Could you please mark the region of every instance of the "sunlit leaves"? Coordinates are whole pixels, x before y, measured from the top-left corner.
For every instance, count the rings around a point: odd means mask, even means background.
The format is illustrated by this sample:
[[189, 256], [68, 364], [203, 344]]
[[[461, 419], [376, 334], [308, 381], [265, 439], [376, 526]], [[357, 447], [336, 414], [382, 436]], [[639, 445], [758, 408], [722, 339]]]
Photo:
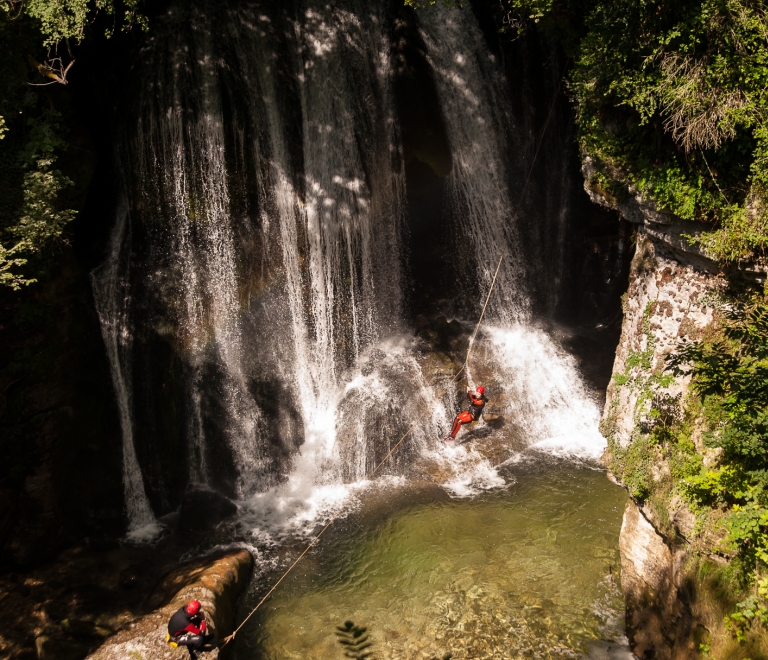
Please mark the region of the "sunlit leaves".
[[569, 85], [576, 104], [582, 148], [599, 168], [626, 189], [632, 188], [681, 219], [703, 221], [714, 227], [697, 240], [714, 258], [729, 261], [758, 256], [768, 247], [768, 156], [766, 120], [768, 116], [768, 21], [762, 3], [751, 0], [705, 0], [701, 2], [648, 2], [644, 0], [595, 1], [585, 20], [588, 30], [581, 42]]
[[[27, 15], [38, 20], [43, 37], [43, 45], [49, 48], [56, 48], [65, 40], [81, 41], [85, 36], [86, 29], [96, 13], [102, 11], [112, 16], [116, 11], [116, 3], [112, 0], [23, 0], [0, 0], [0, 7], [9, 15], [23, 11]], [[137, 10], [142, 0], [122, 0], [124, 23], [124, 28], [128, 29], [135, 24], [144, 29], [148, 28], [147, 18]]]

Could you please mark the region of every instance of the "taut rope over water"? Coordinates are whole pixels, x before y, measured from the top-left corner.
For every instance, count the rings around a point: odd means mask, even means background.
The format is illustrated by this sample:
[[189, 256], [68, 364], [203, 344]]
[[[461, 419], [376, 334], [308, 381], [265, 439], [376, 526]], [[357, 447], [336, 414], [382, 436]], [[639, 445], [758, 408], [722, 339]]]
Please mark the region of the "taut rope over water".
[[[265, 595], [232, 633], [223, 640], [222, 648], [232, 641], [240, 630], [270, 596], [293, 569], [299, 563], [312, 547], [339, 516], [341, 511], [333, 516], [323, 528], [309, 543], [299, 556], [280, 577]], [[471, 336], [466, 357], [461, 369], [453, 377], [450, 382], [455, 382], [467, 365], [477, 333], [483, 318], [494, 287], [503, 257], [503, 253], [500, 258], [483, 308], [478, 322]], [[387, 454], [367, 476], [370, 480], [398, 448], [419, 422], [414, 422]]]

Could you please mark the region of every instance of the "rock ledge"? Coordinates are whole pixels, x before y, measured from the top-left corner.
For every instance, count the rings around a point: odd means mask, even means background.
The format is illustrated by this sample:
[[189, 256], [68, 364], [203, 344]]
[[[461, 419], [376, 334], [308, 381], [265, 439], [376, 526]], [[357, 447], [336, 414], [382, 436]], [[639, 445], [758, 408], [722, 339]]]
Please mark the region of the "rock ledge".
[[[185, 649], [174, 649], [166, 643], [166, 626], [171, 615], [192, 598], [200, 600], [207, 619], [220, 640], [233, 630], [237, 600], [250, 575], [253, 562], [251, 555], [246, 550], [239, 550], [182, 567], [168, 574], [153, 595], [158, 604], [156, 609], [126, 629], [109, 638], [102, 646], [89, 656], [87, 660], [177, 660], [187, 655]], [[206, 655], [211, 660], [218, 657], [219, 652], [216, 650]]]

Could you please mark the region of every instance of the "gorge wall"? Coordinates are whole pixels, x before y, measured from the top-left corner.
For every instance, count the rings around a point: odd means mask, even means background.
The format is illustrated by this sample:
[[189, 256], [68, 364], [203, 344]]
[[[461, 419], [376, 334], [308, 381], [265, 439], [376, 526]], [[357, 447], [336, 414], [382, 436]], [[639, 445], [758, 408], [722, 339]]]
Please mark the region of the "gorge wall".
[[[685, 239], [684, 234], [694, 234], [702, 228], [664, 213], [638, 195], [620, 203], [605, 196], [587, 183], [586, 188], [594, 202], [616, 209], [635, 226], [635, 251], [630, 270], [628, 290], [622, 299], [624, 318], [600, 428], [609, 443], [603, 461], [634, 498], [627, 504], [620, 539], [622, 558], [622, 582], [627, 606], [627, 631], [634, 652], [641, 659], [680, 660], [698, 658], [705, 652], [714, 658], [740, 658], [763, 652], [767, 644], [759, 635], [749, 640], [748, 648], [738, 644], [724, 625], [724, 616], [732, 612], [735, 601], [733, 589], [723, 582], [721, 572], [729, 559], [723, 545], [724, 529], [706, 523], [690, 509], [676, 491], [677, 457], [652, 441], [653, 429], [679, 420], [689, 391], [690, 376], [672, 374], [665, 361], [683, 340], [697, 341], [708, 331], [728, 279], [764, 283], [765, 273], [745, 269], [726, 272]], [[703, 419], [694, 419], [690, 450], [702, 456], [703, 465], [713, 464], [718, 452], [703, 443]], [[588, 157], [584, 164], [585, 181], [591, 181], [591, 163]]]

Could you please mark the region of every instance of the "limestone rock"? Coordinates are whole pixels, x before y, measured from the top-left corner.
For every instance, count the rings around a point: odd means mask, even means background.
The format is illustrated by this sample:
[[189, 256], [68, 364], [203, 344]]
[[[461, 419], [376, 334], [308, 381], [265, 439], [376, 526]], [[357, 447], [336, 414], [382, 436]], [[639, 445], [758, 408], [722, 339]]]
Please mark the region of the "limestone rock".
[[694, 620], [679, 594], [679, 584], [686, 555], [684, 550], [672, 552], [664, 540], [633, 502], [629, 501], [626, 506], [619, 541], [622, 563], [622, 573], [621, 580], [626, 602], [626, 624], [632, 650], [641, 660], [685, 660], [697, 658], [690, 636]]
[[[716, 273], [704, 271], [677, 260], [663, 245], [643, 234], [639, 234], [631, 271], [629, 288], [625, 300], [622, 333], [613, 368], [614, 377], [608, 388], [602, 423], [603, 431], [622, 447], [629, 446], [639, 422], [643, 423], [651, 403], [647, 398], [638, 405], [643, 394], [643, 388], [618, 385], [615, 376], [624, 375], [639, 383], [653, 371], [662, 368], [667, 355], [675, 349], [682, 338], [694, 340], [700, 338], [702, 331], [712, 321], [712, 307], [706, 303], [708, 294], [720, 284]], [[687, 385], [687, 378], [677, 378], [670, 386], [658, 389], [673, 406], [679, 400]], [[646, 356], [650, 368], [636, 364], [638, 355]]]
[[[200, 600], [206, 619], [220, 640], [232, 632], [238, 596], [247, 582], [253, 563], [251, 555], [245, 549], [226, 554], [192, 570], [183, 567], [173, 572], [164, 579], [153, 597], [158, 603], [157, 609], [134, 624], [128, 629], [120, 632], [107, 640], [102, 646], [89, 656], [87, 660], [122, 660], [129, 658], [136, 660], [182, 660], [188, 655], [185, 649], [174, 649], [166, 643], [167, 623], [173, 613], [193, 598]], [[218, 659], [219, 651], [215, 650], [205, 655], [208, 660]]]

